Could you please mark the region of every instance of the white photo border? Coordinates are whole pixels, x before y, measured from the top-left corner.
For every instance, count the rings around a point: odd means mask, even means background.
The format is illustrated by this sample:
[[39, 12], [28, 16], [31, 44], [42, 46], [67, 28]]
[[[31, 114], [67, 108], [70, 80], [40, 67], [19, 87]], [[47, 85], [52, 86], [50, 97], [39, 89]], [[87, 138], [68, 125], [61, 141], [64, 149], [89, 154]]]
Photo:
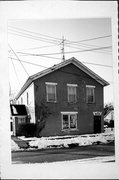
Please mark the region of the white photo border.
[[[53, 178], [64, 179], [83, 178], [87, 179], [91, 178], [98, 179], [102, 178], [105, 179], [111, 178], [114, 179], [119, 178], [119, 173], [118, 169], [119, 165], [119, 130], [118, 132], [119, 124], [118, 118], [119, 116], [119, 86], [118, 63], [118, 26], [117, 5], [117, 1], [33, 1], [1, 1], [0, 4], [0, 79], [0, 94], [1, 98], [0, 107], [0, 119], [1, 123], [0, 127], [1, 133], [1, 148], [2, 152], [1, 157], [1, 175], [2, 179], [55, 179]], [[8, 65], [7, 29], [7, 24], [8, 20], [19, 19], [63, 19], [78, 18], [111, 18], [112, 22], [112, 30], [113, 62], [113, 66], [114, 88], [114, 98], [115, 122], [116, 126], [115, 131], [116, 139], [115, 137], [116, 143], [115, 141], [116, 149], [115, 147], [116, 163], [90, 164], [80, 164], [78, 165], [74, 163], [70, 166], [69, 164], [60, 166], [56, 163], [30, 164], [11, 164], [11, 152], [10, 129], [9, 116], [10, 112], [9, 107], [9, 72]]]

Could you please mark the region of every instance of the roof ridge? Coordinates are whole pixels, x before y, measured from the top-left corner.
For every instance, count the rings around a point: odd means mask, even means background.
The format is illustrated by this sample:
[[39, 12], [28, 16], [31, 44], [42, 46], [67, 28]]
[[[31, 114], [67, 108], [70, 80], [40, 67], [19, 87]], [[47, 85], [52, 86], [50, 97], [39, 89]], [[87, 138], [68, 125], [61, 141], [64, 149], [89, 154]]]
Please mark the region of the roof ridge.
[[97, 81], [104, 86], [108, 85], [110, 84], [94, 72], [91, 70], [86, 66], [74, 57], [73, 57], [71, 58], [70, 58], [59, 63], [48, 68], [46, 68], [46, 69], [35, 74], [30, 76], [29, 77], [21, 89], [16, 97], [16, 99], [20, 96], [31, 83], [38, 78], [39, 78], [48, 74], [56, 70], [69, 64], [72, 63], [80, 69], [86, 73], [91, 77]]

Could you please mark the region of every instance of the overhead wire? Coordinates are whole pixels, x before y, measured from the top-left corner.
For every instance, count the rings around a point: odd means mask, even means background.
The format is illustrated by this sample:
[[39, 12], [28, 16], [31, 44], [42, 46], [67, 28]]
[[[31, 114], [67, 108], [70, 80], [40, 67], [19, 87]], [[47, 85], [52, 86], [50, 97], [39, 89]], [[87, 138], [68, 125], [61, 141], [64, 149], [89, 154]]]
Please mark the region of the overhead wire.
[[[71, 51], [65, 52], [65, 54], [74, 53], [84, 52], [88, 51], [92, 51], [97, 50], [110, 48], [112, 46], [107, 46], [98, 48], [87, 49], [76, 51]], [[50, 55], [58, 55], [63, 53], [57, 53], [59, 52], [53, 53], [49, 53], [39, 54], [29, 53], [21, 52], [17, 52], [17, 53], [21, 54], [25, 54], [28, 55], [26, 54], [33, 56], [42, 56], [47, 55], [45, 56]]]
[[39, 33], [35, 33], [37, 32], [30, 31], [20, 28], [12, 26], [7, 26], [10, 28], [16, 29], [22, 31], [23, 31], [34, 34], [42, 36], [47, 37], [52, 39], [61, 41], [62, 39], [61, 38], [57, 38], [52, 36], [46, 35]]
[[58, 42], [57, 43], [53, 41], [49, 41], [48, 39], [41, 39], [40, 37], [36, 37], [31, 35], [23, 35], [18, 33], [10, 32], [8, 33], [18, 36], [27, 38], [35, 40], [49, 43], [56, 44], [57, 46]]
[[28, 76], [29, 78], [29, 75], [27, 71], [24, 66], [20, 60], [18, 56], [15, 52], [10, 45], [11, 44], [8, 44], [10, 48], [19, 61], [22, 66], [24, 70]]
[[[17, 49], [14, 51], [23, 50], [31, 50], [38, 49], [47, 48], [55, 46], [58, 46], [56, 45], [51, 45], [47, 46], [43, 46], [37, 47], [27, 48], [21, 49]], [[11, 50], [8, 51], [11, 52]], [[16, 51], [16, 53], [17, 53], [17, 52]]]
[[[47, 68], [49, 67], [43, 66], [38, 64], [25, 61], [20, 59], [21, 62], [32, 65], [39, 66], [40, 67]], [[20, 61], [16, 58], [12, 58], [13, 60], [18, 61]], [[7, 57], [10, 58], [12, 57]]]
[[78, 41], [68, 41], [67, 44], [73, 44], [82, 42], [95, 40], [105, 38], [111, 37], [113, 35], [104, 35], [106, 36], [101, 36], [93, 38], [85, 39]]
[[18, 81], [19, 86], [21, 87], [20, 83], [17, 72], [15, 68], [14, 63], [12, 59], [14, 58], [10, 57], [14, 70], [16, 77]]
[[[69, 47], [75, 49], [83, 50], [85, 48], [84, 47], [86, 48], [88, 47], [86, 47], [82, 45], [81, 45], [78, 47], [79, 46], [75, 46], [75, 47], [70, 45], [66, 45], [66, 47]], [[107, 53], [110, 51], [100, 50], [95, 50], [92, 52], [96, 53], [100, 53], [104, 54], [111, 55], [111, 53]], [[79, 47], [81, 46], [82, 47], [84, 48], [80, 48]], [[87, 46], [90, 47], [92, 46]]]
[[[82, 63], [94, 65], [99, 66], [107, 67], [112, 68], [112, 66], [110, 65], [106, 65], [94, 63], [83, 61], [81, 61]], [[31, 64], [32, 65], [39, 66], [44, 68], [48, 68], [48, 67], [37, 64], [29, 62], [22, 60], [20, 60], [21, 61], [25, 63]], [[19, 60], [18, 59], [14, 58], [11, 59], [13, 59], [19, 61]], [[9, 56], [8, 58], [10, 58]], [[46, 56], [45, 58], [47, 58]], [[50, 56], [50, 58], [51, 58], [51, 57]]]
[[[65, 45], [70, 44], [70, 45], [75, 43], [75, 46], [82, 46], [80, 45], [84, 46], [82, 45], [86, 46], [85, 45], [87, 46], [98, 47], [100, 46], [86, 44], [82, 43], [78, 43], [80, 42], [92, 40], [104, 38], [111, 37], [111, 35], [106, 35], [108, 36], [102, 36], [94, 38], [87, 39], [79, 41], [74, 41], [64, 40], [68, 42], [65, 43]], [[29, 32], [24, 34], [28, 36], [30, 36], [28, 35], [32, 36], [36, 39], [37, 38], [39, 38], [39, 36], [36, 36], [35, 37], [32, 35], [27, 33], [30, 33], [35, 34], [39, 35], [39, 34], [45, 37], [49, 37], [52, 38], [53, 42], [55, 38], [55, 43], [57, 39], [58, 41], [61, 40], [59, 41], [63, 40], [59, 38], [50, 37], [52, 36], [45, 35], [38, 33], [33, 33], [35, 32], [25, 30], [20, 28], [12, 27], [14, 29], [18, 29], [16, 30], [18, 31], [14, 30], [11, 31], [15, 31], [18, 33], [21, 33], [23, 37], [24, 33], [25, 32], [21, 32], [22, 31]], [[40, 39], [44, 41], [45, 39], [45, 41], [48, 40], [50, 40], [45, 38], [44, 40], [42, 39]], [[107, 50], [102, 50], [105, 51]], [[20, 32], [19, 31], [20, 29]]]
[[[83, 77], [88, 79], [90, 78], [83, 75], [78, 74], [73, 72], [70, 72], [59, 69], [59, 71], [67, 74], [71, 74], [76, 75], [80, 77]], [[85, 63], [99, 66], [110, 67], [112, 68], [112, 66], [104, 65], [100, 64], [96, 64], [95, 62], [95, 64], [93, 63], [83, 62], [82, 60], [82, 63], [87, 64]], [[38, 65], [39, 64], [29, 63], [36, 66], [40, 66], [46, 68], [47, 68], [49, 67]], [[26, 61], [21, 60], [22, 62], [30, 64], [28, 63], [30, 62], [24, 62]], [[13, 58], [13, 60], [15, 60], [20, 61], [17, 59]], [[54, 68], [52, 67], [48, 68], [50, 69]], [[98, 80], [98, 78], [95, 79]], [[114, 82], [109, 82], [112, 83]], [[10, 58], [10, 57], [9, 56], [9, 58]], [[30, 79], [30, 76], [29, 77]]]

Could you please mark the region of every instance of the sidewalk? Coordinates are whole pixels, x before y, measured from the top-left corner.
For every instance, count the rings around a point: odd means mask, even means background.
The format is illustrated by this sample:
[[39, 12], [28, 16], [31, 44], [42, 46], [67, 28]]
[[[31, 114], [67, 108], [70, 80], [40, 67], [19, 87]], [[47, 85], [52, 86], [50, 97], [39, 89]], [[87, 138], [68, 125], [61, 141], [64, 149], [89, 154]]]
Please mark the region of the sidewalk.
[[11, 137], [14, 142], [21, 148], [25, 149], [29, 147], [29, 145], [27, 141], [19, 139], [19, 138], [13, 136]]

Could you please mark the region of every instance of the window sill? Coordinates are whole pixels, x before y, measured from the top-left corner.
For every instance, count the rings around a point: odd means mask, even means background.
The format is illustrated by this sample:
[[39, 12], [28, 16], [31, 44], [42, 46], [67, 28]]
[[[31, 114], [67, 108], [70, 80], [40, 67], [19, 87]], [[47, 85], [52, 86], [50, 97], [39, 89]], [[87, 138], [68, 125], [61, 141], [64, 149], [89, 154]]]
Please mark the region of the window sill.
[[76, 101], [74, 102], [66, 102], [69, 104], [76, 104], [78, 102]]
[[88, 104], [96, 104], [96, 102], [85, 102]]
[[57, 103], [57, 101], [47, 101], [47, 103]]
[[63, 133], [64, 131], [67, 132], [72, 131], [76, 131], [80, 130], [76, 128], [74, 129], [62, 129]]

